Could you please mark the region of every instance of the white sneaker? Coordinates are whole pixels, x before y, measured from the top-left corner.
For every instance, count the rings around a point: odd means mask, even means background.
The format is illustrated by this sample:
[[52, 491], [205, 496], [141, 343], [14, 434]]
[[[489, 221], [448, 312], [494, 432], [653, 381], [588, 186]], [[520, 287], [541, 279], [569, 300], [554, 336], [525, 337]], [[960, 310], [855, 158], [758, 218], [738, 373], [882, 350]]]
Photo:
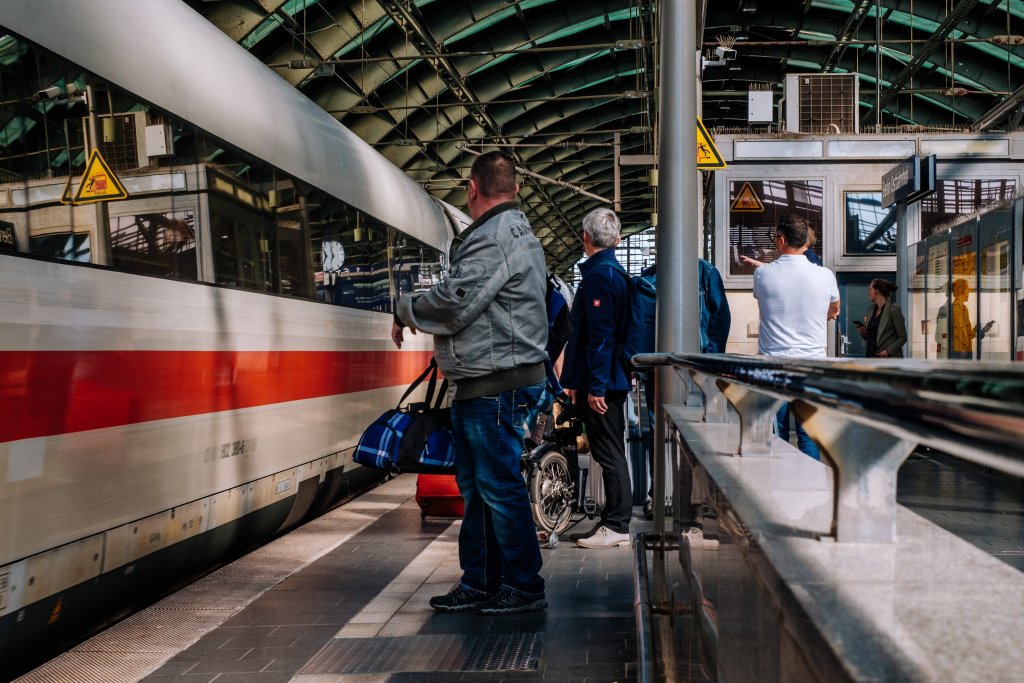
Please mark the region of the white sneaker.
[[631, 541], [630, 533], [623, 533], [615, 532], [604, 526], [600, 526], [593, 535], [586, 538], [579, 539], [576, 543], [577, 547], [588, 548], [607, 548], [624, 545], [629, 545]]

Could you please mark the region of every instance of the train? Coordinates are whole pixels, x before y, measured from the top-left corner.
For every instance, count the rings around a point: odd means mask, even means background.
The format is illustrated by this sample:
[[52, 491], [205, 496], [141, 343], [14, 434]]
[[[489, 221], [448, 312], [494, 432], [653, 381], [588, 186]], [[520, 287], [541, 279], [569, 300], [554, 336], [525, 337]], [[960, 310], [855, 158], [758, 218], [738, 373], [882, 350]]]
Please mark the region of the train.
[[158, 0], [71, 2], [56, 0], [0, 1], [3, 53], [0, 152], [0, 487], [0, 679], [20, 674], [97, 628], [381, 480], [387, 474], [358, 466], [350, 456], [363, 428], [398, 400], [404, 388], [430, 362], [430, 338], [412, 337], [400, 352], [389, 340], [395, 298], [439, 281], [452, 237], [469, 222], [464, 213], [439, 200], [185, 4]]

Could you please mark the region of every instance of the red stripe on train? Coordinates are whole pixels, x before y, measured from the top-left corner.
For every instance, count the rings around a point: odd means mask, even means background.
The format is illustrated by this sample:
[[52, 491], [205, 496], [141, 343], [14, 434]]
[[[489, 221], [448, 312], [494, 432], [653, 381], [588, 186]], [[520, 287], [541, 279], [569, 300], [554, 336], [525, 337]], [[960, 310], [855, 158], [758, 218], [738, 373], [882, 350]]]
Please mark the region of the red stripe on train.
[[408, 384], [426, 367], [431, 352], [367, 351], [358, 352], [274, 351], [9, 351], [0, 353], [0, 442], [125, 425], [155, 420], [231, 410]]

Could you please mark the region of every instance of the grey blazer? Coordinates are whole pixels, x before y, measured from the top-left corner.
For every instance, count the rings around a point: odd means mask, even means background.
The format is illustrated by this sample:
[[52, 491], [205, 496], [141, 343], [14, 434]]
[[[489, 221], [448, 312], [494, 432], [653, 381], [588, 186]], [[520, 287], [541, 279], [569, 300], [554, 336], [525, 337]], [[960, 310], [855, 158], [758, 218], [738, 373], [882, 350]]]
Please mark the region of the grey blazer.
[[903, 357], [903, 348], [908, 338], [904, 316], [898, 305], [889, 300], [883, 307], [881, 311], [876, 336], [876, 347], [878, 351], [886, 350], [891, 357]]

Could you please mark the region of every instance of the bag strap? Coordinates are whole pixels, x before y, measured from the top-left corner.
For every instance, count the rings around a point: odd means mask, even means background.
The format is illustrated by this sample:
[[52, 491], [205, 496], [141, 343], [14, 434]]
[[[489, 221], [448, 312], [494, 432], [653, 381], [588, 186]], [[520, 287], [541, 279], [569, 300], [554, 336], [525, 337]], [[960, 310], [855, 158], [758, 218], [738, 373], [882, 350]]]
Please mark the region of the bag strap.
[[428, 366], [418, 378], [411, 383], [400, 399], [396, 408], [400, 409], [401, 406], [406, 400], [425, 379], [430, 375], [430, 379], [428, 385], [428, 396], [427, 401], [430, 403], [436, 383], [438, 368], [436, 360], [432, 357]]
[[[434, 407], [435, 410], [440, 410], [448, 392], [448, 381], [446, 377], [442, 382], [439, 389]], [[428, 405], [430, 403], [430, 399], [428, 395], [427, 400]]]

